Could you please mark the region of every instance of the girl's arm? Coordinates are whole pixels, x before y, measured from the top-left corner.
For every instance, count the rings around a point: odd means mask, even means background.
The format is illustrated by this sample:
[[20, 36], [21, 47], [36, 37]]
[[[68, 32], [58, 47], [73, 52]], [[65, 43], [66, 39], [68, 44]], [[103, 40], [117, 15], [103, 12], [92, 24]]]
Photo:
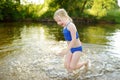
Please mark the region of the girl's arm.
[[72, 39], [69, 44], [66, 50], [67, 53], [71, 48], [72, 48], [75, 43], [76, 39], [76, 28], [74, 24], [70, 24], [68, 28], [71, 34], [71, 37]]
[[61, 56], [62, 56], [68, 53], [75, 43], [76, 39], [76, 28], [74, 24], [70, 24], [68, 27], [69, 31], [70, 31], [72, 40], [70, 42], [67, 48], [63, 50], [63, 51], [58, 54]]

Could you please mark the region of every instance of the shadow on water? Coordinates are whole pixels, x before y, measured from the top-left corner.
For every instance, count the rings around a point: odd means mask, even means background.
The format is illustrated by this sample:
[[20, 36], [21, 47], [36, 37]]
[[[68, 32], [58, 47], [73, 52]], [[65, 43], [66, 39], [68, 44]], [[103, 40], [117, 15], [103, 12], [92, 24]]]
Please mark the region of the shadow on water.
[[119, 47], [120, 37], [119, 39], [120, 31], [120, 25], [91, 25], [82, 25], [76, 24], [80, 37], [80, 38], [83, 43], [83, 47], [84, 51], [86, 54], [86, 56], [83, 56], [81, 60], [86, 60], [87, 58], [91, 60], [92, 66], [92, 68], [85, 73], [84, 70], [85, 69], [78, 71], [77, 76], [69, 76], [64, 68], [64, 67], [63, 63], [64, 59], [58, 56], [56, 56], [56, 52], [57, 53], [66, 47], [67, 44], [64, 40], [62, 32], [62, 28], [57, 25], [58, 24], [51, 23], [45, 24], [45, 25], [41, 23], [1, 23], [0, 26], [0, 80], [52, 80], [70, 80], [68, 79], [77, 80], [81, 79], [84, 80], [111, 80], [113, 79], [118, 80], [120, 77], [117, 75], [120, 75], [120, 63], [119, 65], [120, 57], [120, 52]]

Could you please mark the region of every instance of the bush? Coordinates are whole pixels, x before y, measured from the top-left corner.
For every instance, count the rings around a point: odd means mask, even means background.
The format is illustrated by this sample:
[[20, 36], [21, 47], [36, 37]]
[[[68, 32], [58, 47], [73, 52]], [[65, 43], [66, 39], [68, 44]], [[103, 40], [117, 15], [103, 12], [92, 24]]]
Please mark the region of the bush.
[[107, 15], [100, 19], [103, 19], [107, 21], [112, 21], [118, 23], [120, 23], [120, 9], [113, 9], [115, 10], [111, 10], [107, 12]]

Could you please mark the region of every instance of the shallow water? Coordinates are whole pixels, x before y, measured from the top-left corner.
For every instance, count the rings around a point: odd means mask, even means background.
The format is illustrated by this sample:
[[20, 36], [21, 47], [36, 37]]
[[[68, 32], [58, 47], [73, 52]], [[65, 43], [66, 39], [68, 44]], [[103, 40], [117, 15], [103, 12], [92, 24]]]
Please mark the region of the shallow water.
[[86, 72], [84, 72], [84, 69], [79, 71], [78, 71], [77, 75], [73, 76], [69, 76], [66, 71], [63, 64], [64, 58], [55, 55], [58, 53], [58, 52], [65, 48], [67, 44], [64, 40], [62, 33], [62, 28], [57, 25], [54, 23], [5, 23], [1, 23], [0, 26], [0, 80], [70, 80], [68, 79], [77, 80], [81, 79], [86, 80], [112, 80], [114, 77], [114, 80], [118, 80], [120, 79], [119, 75], [120, 75], [120, 47], [120, 25], [88, 25], [90, 26], [76, 24], [80, 37], [80, 38], [83, 43], [83, 47], [84, 51], [86, 54], [86, 56], [83, 56], [81, 60], [83, 60], [90, 59], [92, 64], [92, 68]]

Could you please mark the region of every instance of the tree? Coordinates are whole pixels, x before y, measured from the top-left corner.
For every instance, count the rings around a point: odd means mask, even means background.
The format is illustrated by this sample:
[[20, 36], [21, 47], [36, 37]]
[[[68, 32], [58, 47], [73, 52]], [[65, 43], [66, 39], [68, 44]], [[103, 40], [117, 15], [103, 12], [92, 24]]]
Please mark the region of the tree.
[[116, 8], [117, 4], [116, 6], [117, 3], [116, 0], [93, 0], [92, 6], [90, 10], [90, 14], [94, 15], [95, 16], [101, 17], [107, 15], [107, 11], [111, 10], [112, 9]]
[[85, 11], [90, 10], [88, 12], [93, 15], [96, 16], [102, 16], [106, 15], [107, 11], [112, 9], [116, 7], [117, 1], [115, 0], [73, 0], [75, 1], [71, 0], [52, 0], [52, 3], [50, 4], [50, 8], [55, 9], [61, 8], [65, 8], [68, 12], [69, 14], [76, 17], [81, 15], [84, 14]]

